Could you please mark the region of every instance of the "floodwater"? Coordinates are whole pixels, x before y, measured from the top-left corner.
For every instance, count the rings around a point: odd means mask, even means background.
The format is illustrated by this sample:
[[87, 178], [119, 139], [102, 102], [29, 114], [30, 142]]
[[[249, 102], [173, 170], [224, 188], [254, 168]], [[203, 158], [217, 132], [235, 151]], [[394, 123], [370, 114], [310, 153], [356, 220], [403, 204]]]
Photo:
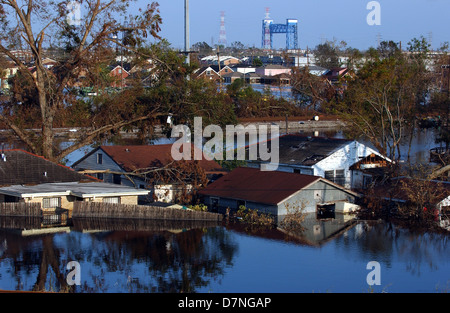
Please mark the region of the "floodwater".
[[[185, 292], [216, 293], [226, 292], [277, 293], [349, 292], [356, 293], [378, 292], [435, 293], [448, 292], [450, 288], [450, 252], [448, 245], [449, 234], [415, 232], [382, 222], [350, 221], [340, 215], [333, 219], [318, 220], [314, 217], [309, 218], [302, 233], [289, 236], [277, 229], [256, 230], [233, 223], [217, 225], [160, 225], [154, 221], [74, 221], [70, 227], [51, 229], [36, 229], [36, 222], [32, 226], [0, 216], [0, 290], [27, 290], [70, 291], [80, 293], [118, 292], [123, 293]], [[411, 148], [411, 160], [421, 162], [428, 162], [428, 150], [434, 146], [435, 129], [420, 130], [414, 137]], [[309, 136], [344, 137], [343, 131], [335, 130], [321, 130], [316, 132], [302, 132]], [[68, 156], [67, 161], [69, 166], [93, 148], [85, 147]], [[79, 264], [79, 285], [67, 280], [73, 270], [71, 260]], [[408, 143], [403, 143], [402, 154], [406, 158]], [[378, 262], [379, 267], [371, 267], [372, 261]]]
[[[449, 235], [432, 233], [418, 233], [381, 222], [352, 221], [342, 217], [320, 221], [311, 216], [307, 220], [304, 232], [294, 235], [289, 235], [277, 229], [252, 229], [238, 223], [231, 222], [215, 225], [161, 225], [153, 221], [74, 220], [72, 227], [61, 228], [55, 233], [41, 233], [16, 228], [21, 223], [10, 220], [1, 221], [0, 240], [0, 290], [28, 290], [69, 291], [79, 293], [154, 293], [183, 292], [216, 293], [306, 293], [326, 292], [365, 293], [371, 292], [434, 293], [448, 292], [450, 287], [450, 252], [448, 245]], [[75, 260], [79, 266], [75, 277], [79, 281], [68, 279], [76, 268], [67, 264]], [[368, 265], [372, 260], [379, 263], [378, 271]], [[379, 285], [373, 284], [377, 277]]]

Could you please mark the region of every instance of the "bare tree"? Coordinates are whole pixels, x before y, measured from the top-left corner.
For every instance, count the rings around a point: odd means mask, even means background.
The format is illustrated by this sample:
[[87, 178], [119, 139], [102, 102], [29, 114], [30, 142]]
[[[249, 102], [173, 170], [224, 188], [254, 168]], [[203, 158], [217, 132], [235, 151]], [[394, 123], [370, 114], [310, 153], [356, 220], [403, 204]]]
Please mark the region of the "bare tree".
[[[135, 15], [126, 15], [129, 7], [134, 4], [135, 0], [125, 0], [121, 1], [79, 0], [81, 19], [78, 24], [69, 25], [67, 15], [73, 13], [68, 0], [59, 2], [36, 0], [21, 1], [11, 0], [0, 0], [0, 19], [2, 27], [0, 34], [0, 53], [5, 54], [21, 71], [31, 83], [31, 87], [35, 91], [38, 117], [41, 127], [41, 133], [37, 135], [21, 127], [14, 115], [14, 108], [20, 107], [21, 103], [4, 102], [0, 119], [4, 123], [34, 152], [56, 161], [60, 160], [73, 151], [89, 143], [98, 135], [113, 130], [118, 130], [127, 125], [158, 116], [156, 107], [138, 114], [128, 116], [126, 120], [106, 122], [96, 125], [81, 134], [73, 145], [61, 151], [55, 144], [55, 132], [54, 127], [58, 113], [72, 103], [68, 90], [69, 82], [76, 77], [80, 68], [90, 69], [104, 58], [105, 52], [111, 44], [128, 49], [134, 48], [126, 45], [113, 34], [127, 31], [127, 36], [142, 40], [148, 37], [158, 38], [161, 20], [157, 3], [152, 3]], [[44, 65], [45, 45], [59, 37], [67, 41], [67, 53], [64, 60], [59, 60], [58, 64], [49, 69]], [[21, 58], [15, 50], [22, 48], [30, 58]], [[134, 44], [138, 40], [127, 40]], [[28, 70], [31, 64], [34, 70]], [[19, 41], [23, 47], [18, 46]]]

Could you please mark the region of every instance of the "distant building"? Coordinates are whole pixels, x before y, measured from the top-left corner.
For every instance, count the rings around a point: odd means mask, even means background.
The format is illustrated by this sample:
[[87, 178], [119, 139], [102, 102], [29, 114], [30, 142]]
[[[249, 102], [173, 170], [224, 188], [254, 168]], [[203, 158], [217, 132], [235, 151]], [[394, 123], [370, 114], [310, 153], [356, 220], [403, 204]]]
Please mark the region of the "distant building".
[[111, 87], [125, 87], [125, 81], [128, 76], [130, 76], [130, 74], [125, 68], [120, 65], [118, 65], [111, 69], [111, 70], [109, 74], [114, 80], [111, 84]]
[[291, 69], [283, 66], [281, 65], [274, 65], [270, 64], [265, 66], [256, 68], [255, 73], [261, 76], [274, 76], [282, 74], [291, 74]]
[[231, 66], [231, 65], [240, 63], [240, 61], [238, 58], [231, 56], [225, 56], [219, 55], [221, 56], [214, 55], [210, 55], [212, 56], [207, 56], [200, 59], [200, 60], [202, 64], [211, 65], [218, 65], [220, 59], [220, 65], [223, 66], [227, 66], [225, 65]]
[[228, 66], [224, 66], [220, 67], [217, 65], [209, 65], [211, 66], [207, 66], [200, 68], [196, 71], [194, 73], [193, 77], [196, 78], [202, 78], [208, 80], [210, 80], [219, 81], [221, 77], [230, 73], [233, 73], [233, 70]]
[[348, 68], [338, 67], [340, 68], [332, 68], [325, 72], [322, 76], [327, 79], [330, 83], [334, 84], [338, 83], [339, 79], [344, 77], [350, 74], [350, 72]]

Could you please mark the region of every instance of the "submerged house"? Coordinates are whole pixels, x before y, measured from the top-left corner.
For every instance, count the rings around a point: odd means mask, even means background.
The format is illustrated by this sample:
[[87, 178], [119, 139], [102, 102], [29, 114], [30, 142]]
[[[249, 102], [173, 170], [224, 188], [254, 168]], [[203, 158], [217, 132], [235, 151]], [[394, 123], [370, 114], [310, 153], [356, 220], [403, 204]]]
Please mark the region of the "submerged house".
[[75, 201], [82, 201], [124, 204], [138, 204], [138, 197], [142, 195], [147, 195], [149, 191], [123, 186], [99, 182], [65, 182], [63, 183], [46, 183], [34, 185], [15, 185], [0, 187], [0, 202], [36, 202], [40, 203], [43, 210], [54, 210], [62, 208], [68, 210], [72, 210]]
[[263, 171], [255, 168], [241, 167], [234, 170], [210, 184], [205, 188], [199, 191], [204, 203], [212, 210], [222, 210], [228, 208], [235, 211], [241, 206], [251, 209], [255, 209], [262, 213], [267, 213], [279, 217], [286, 215], [289, 209], [302, 208], [303, 212], [310, 213], [323, 209], [344, 213], [357, 209], [355, 202], [360, 195], [321, 177], [316, 176], [275, 171]]
[[22, 150], [16, 149], [3, 151], [0, 160], [0, 202], [29, 202], [40, 203], [43, 210], [53, 210], [61, 208], [71, 210], [75, 201], [89, 201], [115, 203], [137, 204], [137, 197], [148, 193], [148, 191], [138, 189], [124, 186], [119, 186], [112, 184], [103, 183], [94, 177], [81, 174], [68, 167], [52, 162], [44, 158]]
[[[129, 175], [132, 173], [138, 173], [150, 169], [155, 169], [167, 166], [174, 161], [171, 155], [172, 144], [162, 144], [160, 145], [153, 145], [101, 146], [93, 150], [77, 161], [72, 166], [75, 170], [80, 171], [88, 172], [105, 182], [122, 185], [131, 186], [151, 190], [151, 197], [142, 200], [150, 201], [154, 200], [164, 202], [171, 202], [176, 198], [179, 187], [176, 181], [170, 184], [164, 183], [159, 184], [154, 182], [150, 183], [142, 176]], [[196, 162], [202, 168], [210, 180], [214, 180], [215, 178], [224, 174], [225, 171], [217, 162], [204, 159]]]
[[[247, 166], [255, 168], [260, 168], [267, 169], [272, 168], [280, 171], [318, 176], [322, 177], [330, 181], [350, 189], [357, 189], [366, 188], [379, 174], [379, 170], [387, 166], [390, 160], [375, 150], [357, 141], [353, 140], [319, 137], [311, 137], [291, 134], [278, 137], [279, 143], [279, 160], [278, 164], [273, 164], [258, 160], [251, 160], [247, 161]], [[264, 142], [259, 144], [267, 146], [269, 142]], [[263, 150], [268, 147], [262, 147]]]

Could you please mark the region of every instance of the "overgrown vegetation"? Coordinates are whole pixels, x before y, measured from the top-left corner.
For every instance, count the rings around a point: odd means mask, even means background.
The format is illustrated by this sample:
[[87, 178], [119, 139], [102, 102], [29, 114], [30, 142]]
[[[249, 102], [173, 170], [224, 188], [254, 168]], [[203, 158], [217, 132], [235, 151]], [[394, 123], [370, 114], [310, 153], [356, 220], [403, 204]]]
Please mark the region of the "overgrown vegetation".
[[274, 225], [274, 219], [270, 214], [264, 213], [259, 212], [257, 209], [253, 209], [247, 208], [244, 206], [240, 206], [235, 215], [239, 221], [241, 221], [248, 224], [252, 226], [255, 226], [270, 227]]
[[298, 233], [303, 231], [305, 227], [301, 224], [304, 222], [306, 216], [304, 210], [305, 204], [303, 202], [299, 203], [291, 204], [287, 203], [285, 204], [286, 214], [283, 218], [278, 224], [278, 227], [284, 230], [289, 233]]

